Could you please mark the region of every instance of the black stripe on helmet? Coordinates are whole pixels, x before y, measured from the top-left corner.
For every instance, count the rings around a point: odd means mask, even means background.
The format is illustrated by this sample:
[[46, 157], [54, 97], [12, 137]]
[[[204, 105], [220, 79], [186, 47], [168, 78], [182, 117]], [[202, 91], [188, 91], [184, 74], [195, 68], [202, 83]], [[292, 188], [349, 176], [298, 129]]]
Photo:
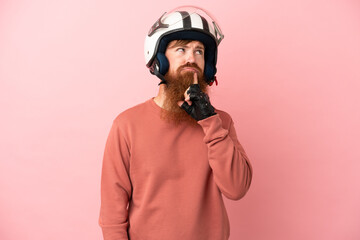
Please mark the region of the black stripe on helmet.
[[209, 32], [209, 26], [207, 20], [202, 16], [200, 16], [202, 21], [203, 26], [203, 30], [207, 32]]
[[191, 19], [189, 13], [185, 11], [179, 11], [179, 12], [182, 16], [183, 24], [183, 28], [186, 29], [191, 29]]

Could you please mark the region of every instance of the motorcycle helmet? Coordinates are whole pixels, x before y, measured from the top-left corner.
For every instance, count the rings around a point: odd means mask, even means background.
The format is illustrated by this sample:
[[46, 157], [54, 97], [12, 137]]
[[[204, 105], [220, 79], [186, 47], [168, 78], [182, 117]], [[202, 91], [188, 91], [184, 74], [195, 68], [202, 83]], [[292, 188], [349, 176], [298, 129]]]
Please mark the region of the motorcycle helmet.
[[152, 74], [154, 74], [162, 80], [161, 83], [166, 83], [164, 76], [167, 72], [169, 68], [169, 62], [165, 55], [166, 48], [169, 43], [174, 40], [196, 40], [202, 42], [205, 47], [205, 51], [204, 60], [205, 58], [204, 74], [206, 82], [210, 85], [216, 80], [215, 76], [216, 72], [217, 52], [217, 47], [224, 37], [219, 26], [211, 15], [203, 9], [193, 6], [181, 6], [167, 13], [165, 12], [153, 25], [146, 36], [144, 49], [146, 65]]

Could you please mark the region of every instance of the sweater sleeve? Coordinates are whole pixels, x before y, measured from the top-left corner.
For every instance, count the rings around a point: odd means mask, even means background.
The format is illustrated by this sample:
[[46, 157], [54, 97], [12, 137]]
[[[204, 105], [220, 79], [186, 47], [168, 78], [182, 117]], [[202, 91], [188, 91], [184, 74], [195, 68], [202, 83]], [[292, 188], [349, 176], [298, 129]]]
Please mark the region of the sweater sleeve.
[[104, 153], [101, 180], [101, 202], [99, 224], [102, 229], [104, 240], [128, 240], [128, 235], [127, 231], [129, 223], [128, 222], [128, 205], [132, 190], [131, 182], [129, 176], [129, 160], [130, 156], [128, 146], [115, 121], [114, 122], [107, 140]]
[[222, 193], [226, 197], [233, 200], [237, 200], [243, 197], [249, 189], [252, 178], [252, 167], [244, 150], [237, 138], [233, 122], [230, 117], [230, 122], [229, 129], [224, 129], [222, 125], [222, 121], [218, 113], [215, 115], [197, 122], [201, 125], [205, 134], [204, 141], [208, 148], [208, 152], [209, 164], [213, 172], [215, 182]]

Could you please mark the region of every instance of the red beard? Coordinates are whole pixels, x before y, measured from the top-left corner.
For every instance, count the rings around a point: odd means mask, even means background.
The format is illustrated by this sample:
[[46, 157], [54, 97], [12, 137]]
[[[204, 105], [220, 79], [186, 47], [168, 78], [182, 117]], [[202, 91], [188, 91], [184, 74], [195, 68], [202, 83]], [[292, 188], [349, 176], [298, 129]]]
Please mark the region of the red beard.
[[184, 95], [185, 92], [194, 81], [194, 72], [190, 71], [180, 71], [185, 67], [192, 67], [198, 70], [202, 74], [198, 74], [198, 83], [202, 91], [206, 93], [207, 91], [207, 84], [205, 80], [202, 72], [198, 66], [195, 64], [188, 63], [178, 68], [175, 74], [171, 74], [167, 73], [165, 76], [167, 83], [165, 90], [166, 97], [165, 98], [164, 107], [161, 114], [162, 119], [166, 120], [173, 123], [178, 124], [182, 122], [187, 122], [191, 124], [197, 124], [197, 121], [187, 114], [183, 109], [178, 106], [178, 101], [184, 101], [185, 98]]

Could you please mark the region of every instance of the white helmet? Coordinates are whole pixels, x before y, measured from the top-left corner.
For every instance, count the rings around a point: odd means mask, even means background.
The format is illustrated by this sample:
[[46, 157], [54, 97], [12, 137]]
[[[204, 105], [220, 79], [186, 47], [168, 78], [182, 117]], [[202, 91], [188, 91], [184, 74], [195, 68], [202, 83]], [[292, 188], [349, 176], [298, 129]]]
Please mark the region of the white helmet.
[[219, 27], [212, 16], [203, 9], [193, 6], [183, 6], [174, 9], [168, 13], [165, 12], [154, 24], [151, 28], [145, 40], [145, 55], [146, 65], [150, 70], [151, 73], [159, 77], [162, 81], [161, 83], [165, 82], [164, 76], [167, 72], [169, 67], [169, 63], [165, 55], [166, 48], [169, 42], [173, 40], [196, 40], [202, 42], [205, 47], [205, 60], [204, 75], [208, 84], [211, 85], [215, 79], [217, 56], [217, 47], [224, 37]]

